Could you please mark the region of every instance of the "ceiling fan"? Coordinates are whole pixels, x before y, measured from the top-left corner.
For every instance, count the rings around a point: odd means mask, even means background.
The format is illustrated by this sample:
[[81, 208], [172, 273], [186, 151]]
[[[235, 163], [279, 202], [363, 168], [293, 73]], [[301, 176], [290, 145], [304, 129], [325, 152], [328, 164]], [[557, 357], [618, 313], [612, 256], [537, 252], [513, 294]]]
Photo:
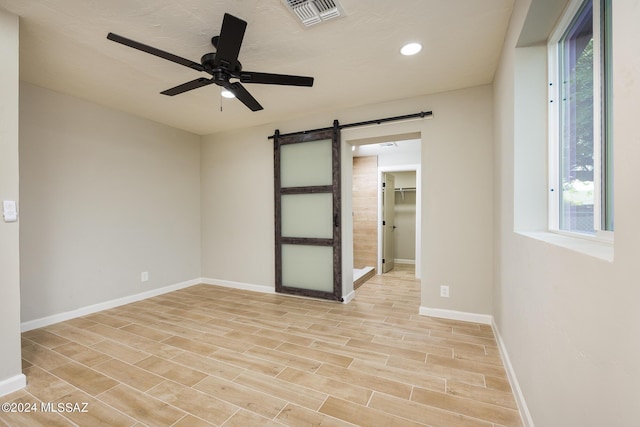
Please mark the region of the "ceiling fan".
[[[211, 42], [216, 49], [216, 53], [208, 53], [202, 56], [200, 63], [195, 62], [110, 32], [107, 36], [108, 39], [193, 69], [210, 74], [211, 78], [202, 77], [163, 91], [161, 94], [173, 96], [201, 87], [213, 84], [224, 87], [249, 108], [253, 111], [258, 111], [263, 109], [259, 102], [251, 95], [241, 83], [250, 83], [312, 87], [315, 78], [300, 76], [243, 71], [238, 57], [247, 24], [245, 21], [229, 14], [225, 13], [219, 36], [212, 37]], [[232, 83], [230, 79], [239, 79]]]

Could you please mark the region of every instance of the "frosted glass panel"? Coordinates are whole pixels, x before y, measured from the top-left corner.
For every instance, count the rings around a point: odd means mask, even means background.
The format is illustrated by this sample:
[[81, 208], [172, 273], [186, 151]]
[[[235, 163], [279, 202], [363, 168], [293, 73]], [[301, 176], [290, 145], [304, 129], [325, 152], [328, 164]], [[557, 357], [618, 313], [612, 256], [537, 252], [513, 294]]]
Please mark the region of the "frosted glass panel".
[[282, 282], [283, 286], [328, 292], [333, 292], [333, 248], [324, 246], [282, 245]]
[[328, 139], [316, 141], [284, 145], [280, 147], [281, 153], [281, 187], [315, 186], [320, 185], [332, 185], [332, 141]]
[[282, 237], [324, 238], [332, 239], [333, 235], [333, 195], [330, 193], [317, 193], [310, 194], [283, 195], [281, 199], [282, 231]]

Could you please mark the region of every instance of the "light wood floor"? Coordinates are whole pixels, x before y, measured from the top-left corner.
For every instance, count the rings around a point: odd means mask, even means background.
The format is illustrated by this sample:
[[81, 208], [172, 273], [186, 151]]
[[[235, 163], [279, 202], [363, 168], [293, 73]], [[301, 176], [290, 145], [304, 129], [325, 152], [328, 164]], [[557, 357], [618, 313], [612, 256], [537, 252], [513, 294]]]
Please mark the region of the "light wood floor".
[[[253, 425], [330, 426], [360, 425], [367, 426], [521, 426], [520, 418], [489, 326], [429, 318], [418, 315], [420, 289], [410, 270], [398, 268], [390, 274], [373, 278], [361, 287], [349, 305], [199, 285], [154, 298], [23, 333], [24, 372], [28, 382], [27, 388], [0, 399], [0, 403], [15, 402], [35, 404], [38, 413], [0, 413], [0, 425], [17, 426], [210, 426], [249, 426]], [[43, 412], [40, 403], [87, 403], [86, 412]]]

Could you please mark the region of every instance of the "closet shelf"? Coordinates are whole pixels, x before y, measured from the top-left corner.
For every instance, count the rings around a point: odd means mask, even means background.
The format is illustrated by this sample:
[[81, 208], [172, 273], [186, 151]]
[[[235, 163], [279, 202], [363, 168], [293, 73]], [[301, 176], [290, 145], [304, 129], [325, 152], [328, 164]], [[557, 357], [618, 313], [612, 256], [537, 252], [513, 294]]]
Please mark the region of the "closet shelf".
[[416, 191], [416, 187], [398, 187], [400, 188], [395, 188], [395, 191], [401, 193], [402, 200], [404, 200], [405, 192], [406, 191]]

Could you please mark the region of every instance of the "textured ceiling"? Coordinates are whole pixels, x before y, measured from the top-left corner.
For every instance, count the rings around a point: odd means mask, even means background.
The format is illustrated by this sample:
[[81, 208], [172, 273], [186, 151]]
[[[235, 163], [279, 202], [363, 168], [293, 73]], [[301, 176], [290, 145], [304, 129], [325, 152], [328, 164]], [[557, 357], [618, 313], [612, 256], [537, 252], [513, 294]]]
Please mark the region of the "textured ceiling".
[[[208, 134], [230, 129], [262, 124], [322, 111], [330, 111], [490, 83], [495, 72], [514, 0], [341, 0], [346, 16], [307, 28], [303, 27], [284, 6], [281, 0], [0, 0], [0, 7], [20, 16], [20, 76], [22, 80], [199, 134]], [[244, 85], [264, 107], [264, 111], [252, 112], [236, 100], [221, 99], [219, 86], [211, 85], [172, 97], [158, 94], [164, 89], [207, 75], [107, 40], [106, 36], [109, 31], [198, 62], [203, 54], [214, 50], [210, 43], [211, 36], [218, 35], [225, 11], [249, 22], [239, 57], [245, 70], [274, 73], [315, 76], [315, 85], [311, 88], [248, 84]], [[424, 46], [422, 52], [413, 58], [399, 55], [400, 46], [409, 41], [420, 41]]]

